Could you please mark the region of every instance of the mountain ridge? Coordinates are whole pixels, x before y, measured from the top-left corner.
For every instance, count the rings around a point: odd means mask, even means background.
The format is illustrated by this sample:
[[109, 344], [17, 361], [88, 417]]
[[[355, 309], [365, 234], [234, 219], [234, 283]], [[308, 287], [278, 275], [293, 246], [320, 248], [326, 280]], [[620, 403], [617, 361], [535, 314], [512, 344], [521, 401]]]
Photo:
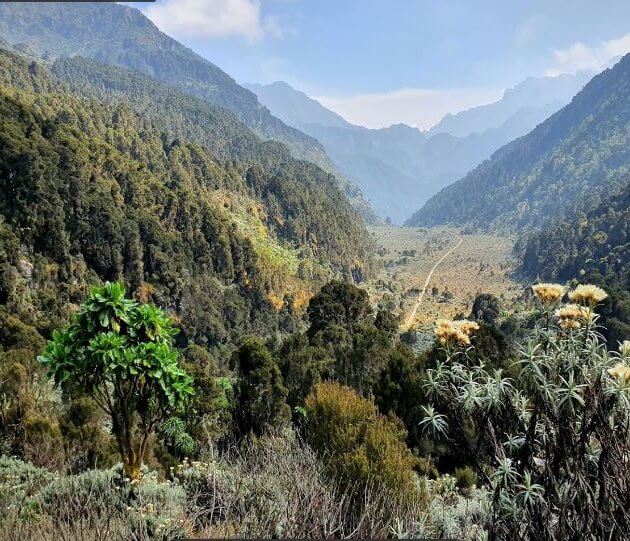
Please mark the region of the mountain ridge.
[[343, 174], [360, 187], [382, 217], [388, 217], [401, 224], [424, 202], [443, 187], [456, 180], [487, 158], [502, 145], [525, 133], [561, 107], [562, 103], [554, 102], [538, 107], [523, 107], [515, 111], [496, 126], [489, 126], [480, 132], [458, 137], [445, 133], [430, 135], [408, 125], [393, 125], [387, 128], [373, 129], [352, 125], [304, 93], [283, 82], [277, 82], [270, 85], [248, 85], [257, 93], [259, 100], [281, 119], [317, 139]]
[[66, 5], [56, 3], [34, 4], [0, 3], [0, 34], [9, 43], [26, 47], [46, 60], [51, 61], [57, 58], [80, 56], [91, 58], [101, 63], [123, 67], [140, 72], [177, 88], [181, 91], [232, 111], [247, 126], [263, 139], [272, 139], [286, 144], [296, 158], [310, 161], [336, 176], [349, 197], [356, 199], [355, 205], [369, 222], [374, 217], [357, 189], [349, 185], [328, 157], [323, 147], [312, 137], [284, 123], [258, 102], [255, 94], [237, 84], [235, 80], [217, 66], [162, 32], [137, 9], [119, 4], [77, 3]]
[[553, 77], [530, 77], [513, 87], [506, 89], [500, 99], [492, 103], [470, 108], [454, 114], [447, 114], [441, 121], [426, 132], [428, 136], [440, 133], [448, 133], [457, 137], [464, 137], [473, 133], [480, 133], [490, 128], [498, 126], [505, 122], [520, 109], [546, 108], [553, 104], [558, 104], [556, 110], [566, 103], [594, 76], [596, 72], [582, 71], [575, 74], [563, 74]]
[[429, 226], [447, 223], [458, 225], [470, 224], [475, 228], [514, 231], [538, 227], [583, 199], [585, 205], [599, 200], [607, 191], [628, 182], [630, 150], [630, 53], [613, 67], [595, 76], [573, 99], [570, 103], [527, 134], [500, 148], [491, 157], [461, 179], [435, 195], [405, 223], [411, 226]]

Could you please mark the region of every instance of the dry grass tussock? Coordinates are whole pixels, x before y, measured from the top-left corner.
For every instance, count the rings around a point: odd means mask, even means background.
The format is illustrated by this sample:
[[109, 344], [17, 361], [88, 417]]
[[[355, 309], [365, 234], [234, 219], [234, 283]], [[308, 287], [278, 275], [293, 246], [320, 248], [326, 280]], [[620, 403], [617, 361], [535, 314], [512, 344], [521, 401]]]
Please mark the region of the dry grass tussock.
[[0, 540], [47, 539], [75, 540], [150, 539], [171, 539], [181, 537], [214, 538], [218, 537], [275, 538], [375, 538], [390, 536], [398, 524], [414, 524], [417, 518], [426, 514], [425, 499], [411, 498], [412, 503], [394, 502], [386, 492], [368, 486], [359, 493], [348, 486], [339, 486], [327, 476], [322, 461], [291, 432], [268, 437], [222, 453], [209, 450], [203, 460], [193, 462], [186, 460], [172, 470], [167, 479], [158, 478], [156, 472], [145, 472], [140, 481], [124, 479], [120, 468], [88, 471], [77, 475], [58, 475], [13, 458], [0, 457]]

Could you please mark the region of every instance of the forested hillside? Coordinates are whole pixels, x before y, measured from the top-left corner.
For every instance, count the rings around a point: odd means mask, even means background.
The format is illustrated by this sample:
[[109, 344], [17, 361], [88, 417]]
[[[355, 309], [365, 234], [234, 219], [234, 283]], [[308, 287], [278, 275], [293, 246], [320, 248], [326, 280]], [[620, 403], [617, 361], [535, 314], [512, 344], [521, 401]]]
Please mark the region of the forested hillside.
[[261, 137], [285, 143], [295, 157], [313, 162], [338, 177], [342, 187], [367, 219], [373, 219], [368, 206], [358, 189], [343, 179], [326, 154], [322, 146], [313, 138], [283, 123], [260, 104], [253, 93], [237, 84], [230, 76], [213, 64], [158, 30], [156, 26], [139, 11], [130, 7], [112, 3], [85, 3], [73, 4], [53, 3], [21, 4], [2, 3], [0, 7], [0, 35], [11, 44], [18, 44], [47, 59], [80, 56], [94, 59], [104, 64], [125, 67], [144, 74], [178, 89], [182, 92], [233, 112], [239, 120]]
[[141, 298], [153, 298], [174, 311], [186, 323], [187, 337], [211, 347], [229, 342], [243, 332], [269, 332], [291, 323], [293, 311], [302, 308], [310, 290], [333, 274], [359, 277], [368, 263], [367, 239], [362, 223], [338, 189], [332, 176], [309, 163], [294, 160], [280, 143], [262, 143], [229, 113], [204, 108], [206, 140], [188, 141], [173, 136], [178, 128], [184, 135], [194, 128], [188, 125], [185, 111], [177, 122], [164, 114], [166, 132], [157, 128], [154, 117], [140, 115], [126, 105], [86, 99], [66, 91], [41, 66], [6, 51], [0, 55], [0, 104], [3, 122], [0, 127], [0, 175], [3, 179], [0, 202], [2, 274], [0, 300], [8, 311], [43, 332], [65, 318], [88, 285], [106, 279], [123, 279]]
[[597, 272], [604, 276], [616, 276], [620, 278], [628, 275], [630, 262], [630, 181], [621, 190], [610, 195], [592, 210], [570, 214], [566, 218], [557, 220], [545, 228], [522, 241], [517, 248], [523, 253], [522, 271], [531, 275], [537, 275], [546, 280], [569, 280], [585, 272]]
[[517, 244], [516, 249], [521, 259], [520, 272], [534, 279], [565, 282], [575, 279], [587, 279], [603, 286], [610, 292], [610, 297], [604, 305], [602, 322], [611, 347], [624, 340], [630, 333], [630, 181], [622, 189], [610, 195], [588, 212], [567, 213], [567, 217], [558, 219], [540, 231], [524, 237]]
[[313, 139], [283, 124], [259, 104], [254, 94], [240, 86], [228, 75], [219, 68], [163, 33], [138, 10], [123, 5], [91, 3], [68, 5], [62, 3], [18, 4], [4, 3], [0, 8], [0, 33], [9, 43], [27, 43], [34, 52], [51, 58], [79, 55], [96, 59], [103, 63], [123, 66], [152, 76], [217, 105], [233, 111], [247, 125], [257, 130], [261, 135], [291, 142], [315, 149], [317, 145]]
[[526, 135], [501, 148], [493, 156], [459, 181], [444, 189], [430, 200], [408, 220], [407, 225], [428, 226], [447, 223], [471, 225], [478, 228], [510, 231], [514, 232], [542, 225], [572, 207], [587, 209], [604, 199], [609, 193], [626, 185], [628, 181], [630, 157], [630, 55], [626, 55], [618, 64], [595, 77], [574, 98], [572, 102]]

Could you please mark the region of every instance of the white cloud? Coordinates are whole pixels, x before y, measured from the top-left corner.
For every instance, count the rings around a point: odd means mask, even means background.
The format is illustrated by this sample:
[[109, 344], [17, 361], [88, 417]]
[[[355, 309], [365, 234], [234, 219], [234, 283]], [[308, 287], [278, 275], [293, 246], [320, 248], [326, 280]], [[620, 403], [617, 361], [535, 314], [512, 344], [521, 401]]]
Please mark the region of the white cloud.
[[166, 0], [147, 7], [142, 12], [148, 17], [164, 32], [175, 36], [197, 38], [217, 37], [222, 38], [239, 36], [251, 41], [257, 41], [266, 36], [281, 36], [282, 32], [277, 19], [272, 16], [262, 17], [259, 0]]
[[455, 113], [471, 107], [490, 103], [500, 99], [503, 89], [481, 88], [462, 88], [441, 90], [430, 89], [406, 88], [383, 93], [364, 94], [344, 97], [321, 96], [315, 98], [326, 107], [339, 114], [351, 123], [371, 128], [379, 128], [401, 123], [415, 126], [422, 130], [429, 128], [441, 120], [446, 113]]
[[589, 47], [580, 42], [576, 42], [567, 48], [554, 51], [554, 65], [545, 71], [545, 75], [554, 76], [564, 73], [575, 73], [582, 70], [600, 71], [609, 66], [618, 57], [630, 52], [630, 33], [620, 38], [603, 42], [599, 46]]

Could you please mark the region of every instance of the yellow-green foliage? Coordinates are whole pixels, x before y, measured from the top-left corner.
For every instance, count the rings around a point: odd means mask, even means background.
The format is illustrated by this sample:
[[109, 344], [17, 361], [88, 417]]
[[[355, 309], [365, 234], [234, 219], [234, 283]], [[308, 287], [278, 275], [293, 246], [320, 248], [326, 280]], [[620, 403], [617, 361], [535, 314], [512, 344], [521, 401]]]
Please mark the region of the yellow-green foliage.
[[352, 484], [358, 488], [372, 486], [391, 491], [393, 497], [403, 499], [415, 497], [415, 474], [413, 469], [417, 461], [404, 443], [405, 431], [401, 422], [395, 417], [381, 415], [372, 401], [359, 396], [356, 392], [335, 382], [317, 384], [313, 393], [306, 399], [305, 404], [308, 425], [307, 436], [312, 446], [327, 459], [331, 475]]
[[231, 193], [226, 190], [208, 191], [207, 195], [215, 204], [217, 209], [224, 209], [225, 219], [231, 221], [239, 235], [250, 242], [260, 264], [259, 275], [269, 292], [268, 299], [278, 310], [283, 306], [285, 295], [297, 296], [306, 291], [313, 292], [313, 283], [321, 284], [335, 274], [331, 265], [323, 265], [315, 256], [312, 249], [307, 246], [299, 248], [275, 235], [274, 228], [282, 224], [282, 218], [278, 216], [269, 216], [259, 202], [246, 195]]
[[228, 216], [237, 227], [238, 232], [250, 240], [256, 253], [266, 264], [291, 276], [296, 276], [299, 270], [300, 254], [297, 250], [271, 235], [263, 220], [265, 216], [260, 204], [247, 196], [240, 196], [224, 191], [217, 191], [212, 194], [213, 198], [223, 200], [225, 206], [227, 203]]

